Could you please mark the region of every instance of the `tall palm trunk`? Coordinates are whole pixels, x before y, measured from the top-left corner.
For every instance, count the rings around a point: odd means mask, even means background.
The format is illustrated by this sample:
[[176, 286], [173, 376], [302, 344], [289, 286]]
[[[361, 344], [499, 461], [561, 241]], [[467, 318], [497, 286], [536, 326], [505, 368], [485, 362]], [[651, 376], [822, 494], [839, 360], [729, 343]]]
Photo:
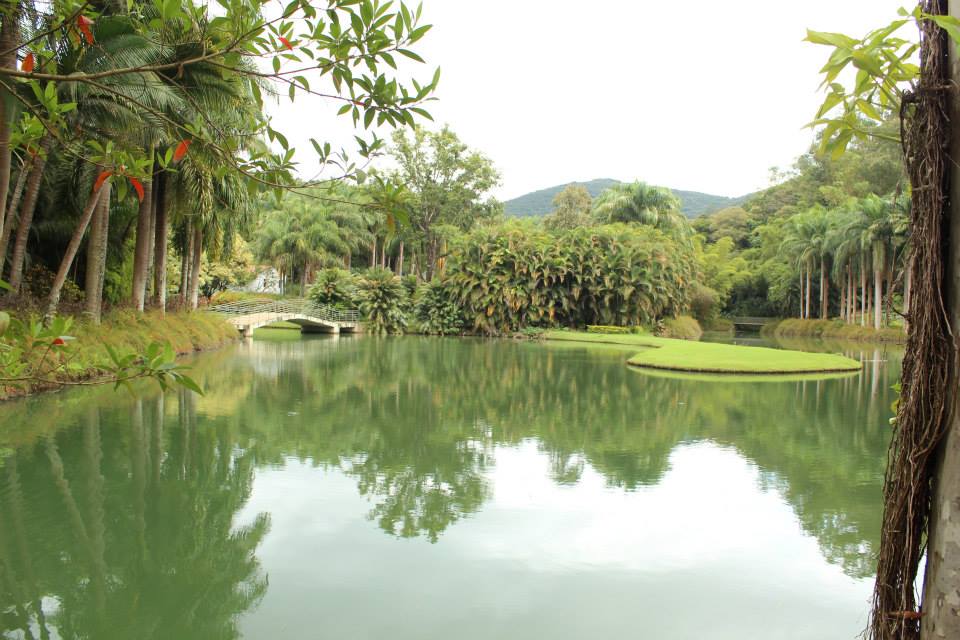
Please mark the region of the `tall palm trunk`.
[[807, 317], [804, 312], [803, 299], [803, 266], [801, 263], [800, 268], [800, 318], [801, 320]]
[[839, 306], [840, 318], [843, 322], [847, 322], [847, 291], [845, 279], [841, 279], [839, 283], [840, 287], [840, 304]]
[[192, 262], [190, 269], [189, 290], [189, 309], [194, 310], [198, 308], [199, 296], [199, 281], [201, 262], [201, 258], [203, 249], [202, 245], [203, 233], [201, 224], [193, 223]]
[[135, 309], [140, 312], [144, 310], [149, 263], [150, 248], [155, 240], [152, 235], [153, 197], [153, 179], [147, 179], [144, 185], [144, 196], [140, 204], [137, 221], [134, 257], [132, 291], [132, 299]]
[[860, 275], [861, 297], [861, 326], [866, 326], [868, 295], [865, 262], [864, 258], [861, 254], [860, 261]]
[[883, 267], [874, 264], [874, 290], [873, 297], [874, 329], [880, 329], [882, 325], [882, 313], [883, 303], [882, 299], [883, 277]]
[[895, 265], [893, 251], [891, 251], [890, 256], [889, 263], [886, 267], [887, 294], [885, 300], [885, 326], [890, 326], [893, 315], [893, 297], [895, 293], [895, 284], [894, 280], [895, 274]]
[[161, 313], [165, 313], [166, 308], [167, 278], [167, 264], [168, 256], [167, 243], [169, 214], [168, 212], [171, 200], [170, 190], [167, 184], [168, 178], [161, 172], [156, 177], [155, 200], [156, 208], [155, 212], [154, 265], [154, 290], [155, 302]]
[[809, 263], [806, 266], [806, 280], [805, 303], [805, 319], [809, 319], [812, 315], [811, 310], [811, 272], [812, 270]]
[[847, 268], [848, 305], [848, 323], [853, 323], [855, 319], [857, 301], [856, 300], [856, 288], [854, 284], [853, 271], [852, 263], [848, 263]]
[[88, 238], [86, 271], [85, 282], [86, 312], [95, 324], [99, 324], [101, 318], [103, 283], [105, 275], [107, 247], [108, 248], [110, 184], [106, 183], [102, 189], [102, 193], [91, 224]]
[[399, 244], [399, 255], [397, 261], [397, 272], [399, 276], [403, 277], [403, 271], [404, 249], [404, 243], [402, 239]]
[[190, 273], [192, 250], [194, 236], [193, 231], [193, 219], [189, 218], [186, 224], [184, 235], [184, 244], [181, 255], [181, 278], [178, 295], [180, 307], [185, 308], [188, 299], [187, 292], [190, 280]]
[[371, 260], [370, 267], [373, 268], [376, 266], [377, 258], [377, 240], [375, 236], [372, 242], [371, 255]]
[[56, 313], [59, 303], [61, 293], [68, 273], [72, 265], [86, 230], [109, 181], [91, 194], [72, 235], [52, 284], [48, 297], [45, 320], [49, 321]]
[[821, 256], [820, 263], [820, 290], [821, 304], [820, 315], [821, 319], [827, 319], [828, 312], [829, 280], [827, 270], [825, 257]]
[[[10, 147], [12, 113], [10, 111], [15, 101], [4, 99], [0, 101], [0, 227], [6, 218], [7, 203], [11, 173], [11, 145]], [[20, 43], [20, 27], [19, 20], [23, 3], [17, 1], [4, 3], [4, 8], [9, 12], [4, 14], [0, 28], [0, 52], [4, 52], [0, 61], [0, 66], [7, 69], [15, 69], [17, 60], [16, 48]]]
[[19, 221], [11, 259], [9, 284], [14, 292], [18, 292], [22, 283], [22, 277], [27, 245], [38, 198], [44, 170], [54, 139], [48, 134], [41, 143], [41, 151], [34, 159], [35, 163], [28, 180]]
[[31, 173], [34, 166], [34, 157], [32, 156], [22, 162], [16, 185], [7, 207], [5, 216], [0, 217], [0, 272], [2, 272], [5, 260], [11, 232], [16, 223], [16, 216], [27, 179]]

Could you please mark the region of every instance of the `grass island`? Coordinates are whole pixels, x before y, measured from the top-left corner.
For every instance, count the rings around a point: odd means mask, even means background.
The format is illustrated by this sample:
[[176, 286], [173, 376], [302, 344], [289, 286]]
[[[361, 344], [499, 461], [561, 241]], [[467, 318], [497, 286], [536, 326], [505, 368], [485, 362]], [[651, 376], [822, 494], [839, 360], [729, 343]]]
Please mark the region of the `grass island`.
[[543, 336], [545, 340], [617, 345], [639, 348], [638, 352], [627, 360], [630, 366], [681, 372], [723, 374], [800, 374], [854, 372], [862, 369], [859, 362], [840, 355], [804, 352], [769, 348], [700, 342], [656, 337], [642, 334], [600, 334], [559, 330], [545, 332]]

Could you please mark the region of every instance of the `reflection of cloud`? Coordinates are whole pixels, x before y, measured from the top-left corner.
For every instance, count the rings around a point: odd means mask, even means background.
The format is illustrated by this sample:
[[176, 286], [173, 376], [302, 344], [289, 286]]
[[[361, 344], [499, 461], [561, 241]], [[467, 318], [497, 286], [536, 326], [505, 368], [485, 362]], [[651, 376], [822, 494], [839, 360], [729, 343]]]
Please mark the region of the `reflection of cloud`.
[[[621, 571], [661, 572], [695, 568], [751, 574], [766, 573], [816, 580], [823, 588], [842, 589], [853, 584], [838, 568], [824, 564], [815, 539], [801, 533], [794, 512], [778, 493], [759, 489], [758, 470], [732, 450], [706, 442], [677, 447], [670, 456], [670, 469], [659, 484], [630, 492], [608, 487], [604, 477], [588, 466], [579, 484], [559, 487], [549, 476], [549, 460], [528, 441], [516, 448], [498, 448], [498, 462], [491, 474], [492, 498], [478, 522], [484, 529], [468, 541], [474, 553], [520, 562], [537, 571], [586, 570], [611, 567]], [[502, 534], [509, 525], [510, 536]]]
[[734, 451], [706, 442], [678, 446], [670, 455], [670, 469], [659, 484], [632, 492], [612, 487], [587, 463], [581, 481], [573, 486], [559, 485], [550, 478], [550, 458], [533, 439], [514, 447], [496, 446], [496, 466], [487, 470], [492, 495], [480, 512], [450, 528], [437, 544], [382, 535], [364, 519], [369, 504], [350, 477], [289, 459], [283, 469], [260, 470], [244, 515], [270, 510], [274, 526], [257, 553], [272, 585], [256, 616], [245, 617], [243, 629], [251, 637], [270, 637], [280, 620], [284, 638], [297, 629], [324, 628], [324, 637], [457, 638], [467, 640], [495, 637], [601, 638], [622, 636], [667, 639], [705, 638], [824, 639], [853, 637], [863, 628], [870, 581], [851, 579], [821, 557], [815, 539], [802, 533], [793, 511], [777, 491], [759, 488], [759, 470]]

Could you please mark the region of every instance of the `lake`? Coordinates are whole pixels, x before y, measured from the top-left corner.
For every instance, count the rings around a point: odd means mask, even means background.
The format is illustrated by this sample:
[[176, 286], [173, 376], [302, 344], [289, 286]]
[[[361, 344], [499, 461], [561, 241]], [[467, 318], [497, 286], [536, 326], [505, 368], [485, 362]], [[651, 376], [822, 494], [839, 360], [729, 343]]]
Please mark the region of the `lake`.
[[900, 357], [895, 349], [857, 349], [820, 343], [791, 343], [790, 347], [840, 351], [865, 360], [863, 373], [837, 378], [750, 381], [654, 375], [625, 367], [626, 352], [617, 349], [477, 339], [329, 337], [265, 330], [252, 340], [191, 360], [205, 397], [140, 384], [135, 393], [103, 387], [35, 397], [0, 405], [0, 627], [3, 638], [184, 639], [376, 638], [407, 639], [649, 638], [654, 639], [853, 639], [865, 628], [880, 528], [882, 479]]

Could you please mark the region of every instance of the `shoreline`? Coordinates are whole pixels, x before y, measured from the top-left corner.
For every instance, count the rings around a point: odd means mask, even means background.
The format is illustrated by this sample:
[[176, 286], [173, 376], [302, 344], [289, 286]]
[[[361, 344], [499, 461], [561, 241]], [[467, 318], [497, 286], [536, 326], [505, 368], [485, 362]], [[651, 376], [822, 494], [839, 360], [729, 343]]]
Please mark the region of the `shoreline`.
[[153, 342], [165, 342], [170, 344], [179, 360], [192, 355], [216, 350], [238, 341], [241, 337], [234, 327], [214, 314], [204, 311], [168, 313], [149, 312], [140, 315], [126, 309], [107, 315], [101, 325], [92, 325], [76, 318], [70, 332], [74, 338], [65, 352], [64, 366], [69, 363], [79, 368], [57, 375], [55, 381], [30, 383], [23, 386], [0, 386], [0, 403], [73, 388], [109, 384], [110, 376], [104, 373], [102, 367], [110, 362], [106, 345], [121, 353], [140, 352]]

